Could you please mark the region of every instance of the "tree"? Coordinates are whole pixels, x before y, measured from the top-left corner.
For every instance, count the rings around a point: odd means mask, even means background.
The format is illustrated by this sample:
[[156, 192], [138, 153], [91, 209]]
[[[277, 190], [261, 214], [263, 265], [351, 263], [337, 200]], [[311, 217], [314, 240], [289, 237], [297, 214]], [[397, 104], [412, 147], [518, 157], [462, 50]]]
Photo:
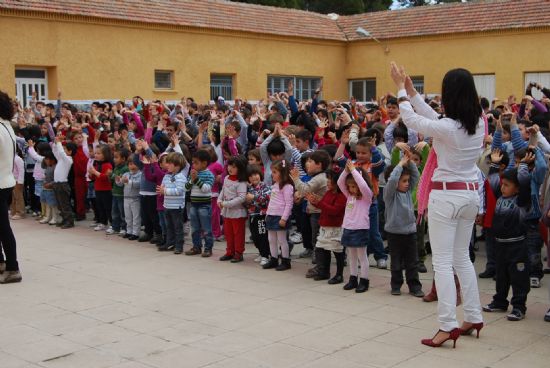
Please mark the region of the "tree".
[[412, 7], [429, 5], [433, 5], [445, 3], [456, 2], [464, 2], [461, 0], [397, 0], [397, 4], [398, 2], [401, 7]]
[[324, 14], [333, 13], [344, 15], [358, 14], [360, 13], [384, 10], [388, 10], [393, 0], [308, 0], [231, 0], [234, 1], [253, 4], [266, 5], [280, 7], [300, 9]]

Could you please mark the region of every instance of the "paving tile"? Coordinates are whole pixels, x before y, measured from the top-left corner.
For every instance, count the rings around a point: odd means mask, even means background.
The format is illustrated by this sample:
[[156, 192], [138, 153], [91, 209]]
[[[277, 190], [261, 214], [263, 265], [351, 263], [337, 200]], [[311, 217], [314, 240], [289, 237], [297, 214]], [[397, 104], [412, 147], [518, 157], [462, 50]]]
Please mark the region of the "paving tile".
[[117, 342], [129, 337], [137, 335], [137, 332], [119, 327], [112, 324], [103, 324], [64, 334], [61, 336], [66, 339], [86, 346], [95, 347], [109, 343]]
[[126, 360], [115, 354], [95, 349], [86, 349], [71, 354], [47, 361], [41, 362], [40, 365], [47, 368], [72, 368], [76, 367], [81, 368], [108, 368], [113, 366]]
[[179, 344], [188, 344], [208, 338], [218, 336], [228, 332], [227, 330], [206, 324], [193, 321], [185, 321], [175, 325], [151, 332], [150, 334], [159, 338]]
[[29, 362], [9, 354], [5, 353], [0, 350], [0, 360], [2, 367], [3, 368], [22, 368], [28, 365], [30, 363]]
[[249, 335], [256, 336], [270, 341], [275, 342], [295, 336], [299, 335], [318, 328], [312, 326], [296, 322], [293, 322], [280, 319], [265, 319], [263, 322], [249, 326], [239, 330], [239, 331]]
[[9, 344], [2, 346], [2, 350], [21, 359], [34, 363], [38, 363], [70, 354], [74, 353], [81, 350], [84, 350], [88, 347], [54, 336], [49, 337], [45, 337], [32, 343], [32, 349], [29, 349], [29, 346], [25, 344]]
[[351, 347], [365, 340], [361, 337], [336, 333], [328, 328], [323, 329], [318, 329], [280, 341], [283, 343], [291, 345], [301, 348], [319, 352], [326, 354], [331, 354], [339, 350]]
[[152, 336], [141, 334], [143, 335], [137, 335], [125, 338], [119, 341], [99, 346], [98, 349], [117, 354], [122, 357], [132, 360], [140, 359], [152, 354], [157, 354], [176, 347], [179, 345]]
[[325, 355], [324, 354], [280, 343], [274, 343], [261, 348], [250, 351], [245, 354], [239, 355], [240, 358], [260, 364], [267, 367], [274, 368], [300, 367], [309, 362], [311, 362]]
[[183, 346], [178, 346], [180, 347], [157, 353], [151, 354], [145, 358], [141, 359], [141, 362], [145, 363], [153, 367], [160, 368], [172, 368], [175, 366], [194, 368], [192, 367], [202, 367], [220, 361], [227, 358], [226, 356], [210, 351], [203, 350], [197, 347]]
[[341, 357], [359, 364], [364, 363], [377, 367], [392, 367], [417, 355], [421, 354], [419, 351], [407, 348], [389, 345], [385, 343], [381, 343], [374, 341], [366, 341], [350, 348], [339, 351], [334, 354], [335, 357]]
[[233, 331], [227, 333], [198, 341], [190, 344], [190, 346], [230, 356], [235, 356], [235, 355], [253, 350], [270, 343], [268, 340], [255, 336], [248, 335], [240, 332]]

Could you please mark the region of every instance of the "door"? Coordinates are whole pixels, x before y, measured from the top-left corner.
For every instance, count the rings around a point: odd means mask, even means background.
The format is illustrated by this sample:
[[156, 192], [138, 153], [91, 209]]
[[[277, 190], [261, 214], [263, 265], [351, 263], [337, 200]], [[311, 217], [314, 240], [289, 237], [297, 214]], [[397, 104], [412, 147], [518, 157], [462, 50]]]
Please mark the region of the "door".
[[47, 77], [46, 70], [30, 69], [17, 69], [15, 73], [16, 75], [16, 95], [22, 106], [27, 108], [32, 98], [32, 93], [36, 92], [37, 96], [37, 100], [41, 100], [43, 101], [47, 99]]

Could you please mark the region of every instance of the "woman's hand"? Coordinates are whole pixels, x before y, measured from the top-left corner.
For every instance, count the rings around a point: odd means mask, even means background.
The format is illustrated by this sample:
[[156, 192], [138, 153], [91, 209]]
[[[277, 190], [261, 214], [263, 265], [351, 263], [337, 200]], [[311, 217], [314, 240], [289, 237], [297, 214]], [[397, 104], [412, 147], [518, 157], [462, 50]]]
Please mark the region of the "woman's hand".
[[404, 67], [398, 67], [396, 63], [395, 62], [391, 62], [391, 76], [398, 89], [400, 90], [405, 88], [405, 84], [407, 77], [405, 73]]

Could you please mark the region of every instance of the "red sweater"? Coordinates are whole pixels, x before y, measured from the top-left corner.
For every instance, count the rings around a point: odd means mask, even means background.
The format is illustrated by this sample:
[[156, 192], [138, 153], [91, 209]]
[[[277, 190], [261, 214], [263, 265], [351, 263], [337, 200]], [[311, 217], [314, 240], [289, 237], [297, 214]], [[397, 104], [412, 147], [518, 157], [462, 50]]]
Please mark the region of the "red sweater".
[[319, 219], [319, 225], [329, 227], [340, 227], [342, 226], [345, 210], [347, 200], [344, 194], [340, 193], [335, 193], [331, 191], [327, 191], [319, 203], [314, 206], [322, 210]]
[[93, 167], [102, 174], [94, 179], [95, 185], [95, 191], [111, 191], [112, 187], [110, 177], [109, 175], [112, 170], [112, 165], [108, 162], [102, 162], [94, 161]]

